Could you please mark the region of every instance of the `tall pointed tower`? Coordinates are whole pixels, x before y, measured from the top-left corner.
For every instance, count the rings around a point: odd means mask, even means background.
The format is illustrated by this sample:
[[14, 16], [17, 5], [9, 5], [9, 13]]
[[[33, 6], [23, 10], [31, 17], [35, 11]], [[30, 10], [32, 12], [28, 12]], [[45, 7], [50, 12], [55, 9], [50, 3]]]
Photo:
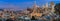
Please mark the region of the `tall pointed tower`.
[[36, 6], [37, 8], [36, 4], [36, 0], [34, 2], [33, 12], [36, 13]]
[[37, 17], [36, 16], [40, 17], [41, 16], [40, 13], [38, 13], [39, 8], [38, 7], [36, 4], [36, 0], [34, 2], [33, 12], [31, 14], [31, 18], [33, 16]]
[[47, 1], [46, 6], [48, 9], [48, 3]]
[[46, 8], [45, 7], [45, 5], [42, 5], [42, 9]]
[[45, 8], [45, 12], [49, 11], [48, 10], [48, 3], [47, 1]]
[[54, 12], [54, 5], [55, 7], [54, 2], [52, 2], [50, 3], [51, 11], [52, 12]]

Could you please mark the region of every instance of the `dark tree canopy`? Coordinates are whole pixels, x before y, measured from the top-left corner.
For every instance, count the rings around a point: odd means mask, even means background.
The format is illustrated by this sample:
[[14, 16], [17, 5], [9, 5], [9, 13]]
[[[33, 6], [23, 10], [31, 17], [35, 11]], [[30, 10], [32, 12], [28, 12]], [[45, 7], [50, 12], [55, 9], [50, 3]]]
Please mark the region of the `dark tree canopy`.
[[34, 18], [36, 17], [32, 16], [31, 20], [36, 20], [38, 20]]
[[54, 8], [55, 8], [55, 12], [57, 13], [57, 11], [60, 16], [60, 3], [59, 3], [57, 4], [56, 4]]

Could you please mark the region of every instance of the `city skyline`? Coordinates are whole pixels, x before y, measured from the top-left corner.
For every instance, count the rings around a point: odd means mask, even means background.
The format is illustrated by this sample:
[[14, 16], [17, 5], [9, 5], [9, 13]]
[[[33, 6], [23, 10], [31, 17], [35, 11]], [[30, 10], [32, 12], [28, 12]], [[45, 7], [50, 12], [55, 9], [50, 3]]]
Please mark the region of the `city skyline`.
[[60, 21], [60, 0], [0, 0], [0, 21]]
[[[28, 7], [33, 7], [34, 3], [34, 0], [0, 0], [0, 8], [9, 8], [20, 9], [26, 9]], [[51, 1], [53, 1], [55, 4], [60, 2], [60, 0], [40, 0], [36, 0], [36, 4], [41, 7], [43, 4], [45, 5], [47, 1], [49, 5]]]

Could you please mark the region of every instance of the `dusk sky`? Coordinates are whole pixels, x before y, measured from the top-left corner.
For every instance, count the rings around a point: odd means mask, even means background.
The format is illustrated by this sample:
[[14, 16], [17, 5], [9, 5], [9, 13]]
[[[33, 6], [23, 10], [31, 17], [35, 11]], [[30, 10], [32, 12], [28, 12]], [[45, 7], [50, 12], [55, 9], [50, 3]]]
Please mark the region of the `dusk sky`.
[[[20, 9], [24, 9], [28, 7], [33, 7], [34, 3], [34, 0], [0, 0], [0, 8], [9, 8]], [[49, 2], [53, 1], [55, 4], [60, 2], [60, 0], [40, 0], [36, 0], [36, 4], [39, 6], [43, 6], [42, 5], [47, 3], [45, 2], [51, 3]]]

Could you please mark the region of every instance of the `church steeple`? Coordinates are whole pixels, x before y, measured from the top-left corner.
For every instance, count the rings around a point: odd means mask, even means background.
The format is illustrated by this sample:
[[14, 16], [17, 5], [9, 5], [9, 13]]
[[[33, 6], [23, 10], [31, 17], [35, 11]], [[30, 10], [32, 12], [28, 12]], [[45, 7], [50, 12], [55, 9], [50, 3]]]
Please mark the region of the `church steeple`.
[[34, 8], [36, 8], [36, 0], [34, 0]]
[[40, 7], [36, 5], [36, 0], [34, 0], [34, 3], [33, 12], [36, 13], [40, 11]]
[[34, 0], [34, 4], [33, 11], [31, 14], [31, 18], [32, 16], [41, 17], [42, 14], [40, 14], [40, 10], [39, 6], [36, 5], [36, 0]]
[[48, 3], [47, 1], [46, 6], [48, 9]]
[[36, 4], [36, 0], [34, 0], [34, 3], [33, 12], [36, 13], [36, 6], [37, 8]]
[[46, 8], [45, 7], [44, 3], [42, 6], [42, 9]]
[[51, 11], [52, 12], [54, 12], [54, 5], [55, 7], [54, 2], [52, 2], [50, 3]]

